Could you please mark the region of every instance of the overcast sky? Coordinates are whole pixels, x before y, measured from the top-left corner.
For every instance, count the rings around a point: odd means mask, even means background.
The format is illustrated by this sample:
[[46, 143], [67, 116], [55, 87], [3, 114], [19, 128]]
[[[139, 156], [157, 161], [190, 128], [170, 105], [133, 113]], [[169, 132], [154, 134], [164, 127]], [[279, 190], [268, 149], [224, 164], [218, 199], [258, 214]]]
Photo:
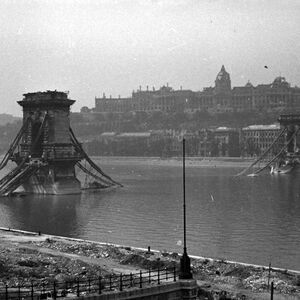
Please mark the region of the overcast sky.
[[293, 85], [300, 85], [300, 0], [138, 0], [48, 0], [0, 0], [0, 93], [1, 107], [0, 112], [22, 116], [21, 107], [15, 102], [22, 99], [22, 93], [50, 90], [70, 91], [70, 98], [77, 100], [71, 111], [79, 111], [82, 106], [94, 107], [94, 98], [101, 96], [105, 92], [107, 96], [130, 96], [133, 89], [137, 89], [140, 84], [144, 90], [147, 85], [158, 88], [167, 83], [177, 90], [181, 86], [195, 91], [214, 84], [215, 78], [223, 63], [231, 76], [232, 86], [244, 86], [249, 79], [253, 84], [272, 82], [276, 76], [282, 75]]

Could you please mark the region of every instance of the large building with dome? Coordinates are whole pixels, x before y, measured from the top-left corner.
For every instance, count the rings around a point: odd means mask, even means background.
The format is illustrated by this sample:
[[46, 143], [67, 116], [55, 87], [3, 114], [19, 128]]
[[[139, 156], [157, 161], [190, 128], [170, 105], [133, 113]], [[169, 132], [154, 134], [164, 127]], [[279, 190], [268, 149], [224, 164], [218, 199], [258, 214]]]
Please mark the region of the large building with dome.
[[95, 107], [92, 111], [100, 113], [122, 113], [132, 111], [137, 111], [152, 112], [156, 111], [169, 112], [186, 112], [207, 111], [211, 113], [238, 112], [260, 111], [261, 112], [291, 112], [300, 111], [300, 87], [291, 87], [284, 77], [278, 76], [271, 84], [260, 84], [254, 87], [249, 81], [243, 86], [232, 88], [230, 76], [223, 65], [216, 77], [215, 83], [213, 87], [207, 87], [198, 92], [183, 89], [175, 90], [167, 85], [155, 90], [155, 88], [149, 89], [148, 87], [144, 90], [140, 87], [137, 91], [133, 91], [132, 96], [125, 98], [115, 98], [103, 96], [102, 98], [95, 98]]

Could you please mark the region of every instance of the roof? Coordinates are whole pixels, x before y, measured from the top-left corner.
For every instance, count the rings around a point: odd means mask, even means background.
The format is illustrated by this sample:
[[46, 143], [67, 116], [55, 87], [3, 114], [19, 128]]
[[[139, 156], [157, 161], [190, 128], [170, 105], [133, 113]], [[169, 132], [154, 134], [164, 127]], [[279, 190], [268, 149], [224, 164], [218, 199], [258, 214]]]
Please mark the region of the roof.
[[114, 132], [104, 132], [99, 136], [104, 137], [111, 137], [116, 135], [116, 133]]
[[224, 132], [233, 131], [237, 131], [233, 128], [225, 127], [219, 127], [214, 130], [217, 132]]
[[120, 133], [119, 135], [116, 136], [121, 138], [124, 137], [134, 137], [138, 138], [145, 137], [150, 137], [151, 135], [151, 133], [149, 132], [128, 132], [124, 133]]
[[242, 130], [276, 130], [280, 129], [280, 125], [278, 124], [272, 124], [270, 125], [251, 125], [247, 127], [242, 128]]

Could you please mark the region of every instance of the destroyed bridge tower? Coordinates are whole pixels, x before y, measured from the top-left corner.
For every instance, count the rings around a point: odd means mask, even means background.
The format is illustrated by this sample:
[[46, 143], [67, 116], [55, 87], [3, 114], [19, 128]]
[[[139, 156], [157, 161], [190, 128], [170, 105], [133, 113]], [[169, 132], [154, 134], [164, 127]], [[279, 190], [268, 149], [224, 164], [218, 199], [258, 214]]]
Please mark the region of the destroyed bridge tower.
[[[17, 167], [0, 180], [0, 195], [8, 195], [14, 192], [22, 186], [23, 192], [43, 194], [75, 194], [80, 193], [82, 189], [100, 189], [120, 185], [103, 172], [88, 156], [76, 138], [70, 126], [70, 107], [75, 101], [68, 98], [67, 92], [51, 91], [44, 92], [27, 93], [22, 100], [17, 103], [23, 107], [23, 125], [8, 151], [0, 164], [0, 169], [4, 168], [9, 160], [15, 162]], [[75, 174], [79, 170], [84, 172], [86, 177], [84, 182], [88, 185], [83, 186]], [[85, 159], [85, 164], [80, 163]]]

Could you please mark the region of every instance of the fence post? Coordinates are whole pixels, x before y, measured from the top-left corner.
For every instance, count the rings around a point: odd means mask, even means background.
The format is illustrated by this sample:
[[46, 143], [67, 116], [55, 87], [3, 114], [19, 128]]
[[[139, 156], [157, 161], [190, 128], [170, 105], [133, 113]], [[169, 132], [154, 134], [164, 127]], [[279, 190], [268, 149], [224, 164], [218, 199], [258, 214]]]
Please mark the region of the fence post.
[[122, 276], [122, 272], [120, 275], [120, 291], [124, 290], [123, 289], [123, 285]]
[[110, 273], [109, 279], [110, 291], [112, 290], [112, 276]]
[[133, 275], [131, 271], [130, 276], [130, 287], [133, 287]]
[[53, 298], [56, 299], [56, 284], [54, 279], [53, 286]]
[[8, 286], [6, 283], [5, 290], [5, 299], [8, 300]]
[[33, 300], [34, 298], [34, 293], [33, 282], [31, 282], [31, 299]]
[[166, 282], [168, 279], [168, 270], [166, 266], [165, 270], [166, 274], [165, 272], [166, 277], [165, 275]]
[[158, 286], [160, 283], [160, 271], [159, 266], [157, 272], [158, 282]]
[[149, 269], [149, 277], [148, 282], [150, 285], [151, 281], [151, 269]]
[[91, 290], [91, 288], [90, 290], [91, 286], [90, 278], [88, 278], [88, 291], [90, 294]]
[[271, 285], [271, 300], [273, 300], [274, 287], [274, 283], [272, 280]]
[[79, 278], [77, 278], [77, 297], [81, 296], [80, 295], [80, 291], [79, 282]]
[[98, 293], [101, 294], [101, 276], [99, 276], [98, 280], [99, 288]]
[[18, 282], [18, 299], [21, 300], [21, 293], [20, 289], [20, 285]]
[[176, 266], [174, 266], [174, 282], [176, 282]]
[[140, 269], [140, 288], [142, 288], [142, 271]]

